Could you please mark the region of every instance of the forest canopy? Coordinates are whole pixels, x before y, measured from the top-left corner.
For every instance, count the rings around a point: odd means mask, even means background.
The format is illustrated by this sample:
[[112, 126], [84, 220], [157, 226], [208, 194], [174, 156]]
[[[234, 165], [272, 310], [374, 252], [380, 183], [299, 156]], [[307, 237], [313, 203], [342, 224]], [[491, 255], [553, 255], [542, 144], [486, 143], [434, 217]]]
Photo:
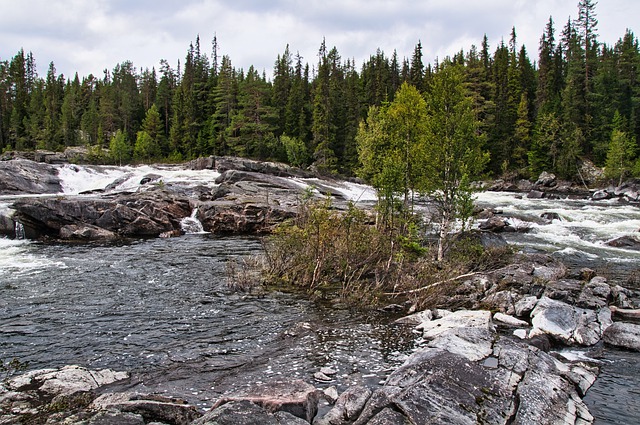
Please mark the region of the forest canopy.
[[[494, 175], [507, 174], [533, 178], [544, 169], [565, 178], [576, 178], [579, 162], [586, 159], [608, 168], [607, 176], [616, 179], [640, 173], [636, 141], [640, 133], [640, 51], [637, 37], [628, 28], [613, 46], [598, 41], [595, 1], [579, 0], [577, 19], [558, 24], [551, 17], [543, 30], [535, 58], [519, 41], [514, 27], [507, 43], [500, 41], [492, 47], [485, 35], [478, 45], [432, 64], [424, 64], [420, 40], [409, 59], [378, 50], [360, 65], [341, 57], [337, 49], [321, 42], [316, 63], [308, 64], [288, 47], [274, 60], [273, 75], [268, 77], [251, 66], [248, 70], [234, 68], [230, 56], [218, 57], [217, 39], [212, 40], [211, 54], [204, 54], [199, 37], [188, 47], [185, 59], [175, 68], [163, 59], [159, 68], [138, 70], [128, 60], [99, 76], [68, 77], [58, 74], [52, 62], [45, 76], [38, 76], [34, 55], [21, 50], [9, 60], [0, 61], [0, 149], [4, 151], [41, 149], [60, 150], [72, 146], [91, 146], [98, 160], [115, 162], [189, 159], [205, 155], [233, 155], [288, 162], [300, 166], [314, 165], [319, 171], [351, 175], [361, 168], [355, 139], [361, 121], [365, 120], [371, 107], [389, 105], [404, 82], [414, 87], [428, 101], [434, 76], [451, 66], [462, 69], [465, 87], [473, 100], [473, 110], [490, 156], [488, 171]], [[110, 157], [102, 154], [111, 147]]]

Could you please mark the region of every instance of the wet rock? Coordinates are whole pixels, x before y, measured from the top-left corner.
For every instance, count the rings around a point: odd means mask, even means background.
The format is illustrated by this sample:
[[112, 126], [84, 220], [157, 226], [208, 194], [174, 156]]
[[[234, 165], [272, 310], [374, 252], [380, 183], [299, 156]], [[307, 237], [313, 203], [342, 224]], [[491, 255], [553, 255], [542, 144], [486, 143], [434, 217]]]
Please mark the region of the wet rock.
[[354, 386], [349, 388], [341, 394], [336, 401], [334, 407], [321, 418], [317, 418], [313, 421], [313, 425], [338, 425], [349, 424], [359, 416], [372, 392], [368, 388], [361, 386]]
[[131, 413], [142, 416], [146, 422], [155, 421], [159, 421], [179, 425], [188, 425], [201, 416], [194, 406], [189, 405], [183, 400], [155, 395], [148, 395], [133, 393], [115, 393], [113, 394], [104, 394], [93, 401], [89, 408], [96, 410], [115, 410], [127, 413]]
[[636, 250], [640, 250], [640, 239], [634, 236], [630, 236], [626, 235], [606, 242], [607, 245], [614, 247], [628, 249]]
[[559, 214], [554, 212], [545, 212], [541, 214], [540, 217], [547, 222], [550, 223], [554, 220], [562, 221], [560, 220], [562, 220]]
[[117, 238], [117, 236], [114, 232], [95, 226], [87, 224], [71, 224], [69, 225], [65, 225], [60, 228], [59, 237], [66, 240], [81, 240], [85, 241], [96, 240], [112, 240]]
[[0, 161], [0, 195], [31, 194], [49, 194], [62, 192], [61, 182], [57, 174], [57, 169], [51, 165], [39, 163], [24, 159], [16, 159], [8, 161]]
[[507, 219], [500, 217], [496, 217], [494, 216], [479, 225], [480, 230], [495, 232], [498, 233], [505, 231], [508, 225]]
[[221, 406], [213, 409], [202, 417], [194, 421], [192, 425], [308, 425], [308, 422], [286, 412], [279, 412], [271, 413], [265, 408], [247, 400], [241, 400], [237, 401], [232, 401]]
[[[145, 423], [144, 417], [141, 415], [131, 413], [116, 411], [103, 411], [96, 414], [89, 419], [83, 421], [79, 421], [77, 425], [144, 425]], [[66, 423], [70, 423], [67, 419]]]
[[255, 386], [249, 391], [240, 394], [227, 397], [217, 401], [212, 408], [215, 409], [231, 401], [248, 401], [256, 404], [260, 406], [270, 413], [281, 411], [290, 413], [296, 417], [304, 419], [309, 422], [316, 416], [321, 391], [316, 390], [314, 386], [299, 380], [292, 381], [281, 381]]
[[527, 198], [532, 199], [540, 199], [545, 198], [546, 195], [545, 192], [544, 192], [537, 190], [532, 190], [528, 192], [527, 197]]
[[623, 348], [640, 352], [640, 325], [632, 323], [618, 322], [614, 322], [604, 333], [603, 339], [606, 344], [616, 347]]
[[121, 195], [113, 199], [104, 199], [80, 197], [36, 199], [26, 199], [16, 202], [13, 206], [16, 211], [15, 218], [24, 224], [26, 230], [32, 235], [46, 235], [58, 238], [98, 239], [102, 237], [110, 239], [115, 235], [126, 237], [155, 236], [180, 228], [180, 220], [190, 215], [191, 209], [189, 202], [186, 198], [179, 198], [158, 189], [147, 192]]
[[599, 190], [595, 192], [594, 192], [591, 197], [592, 200], [597, 201], [604, 200], [612, 198], [612, 195], [606, 190]]
[[541, 297], [531, 315], [533, 328], [530, 332], [530, 336], [541, 334], [546, 334], [563, 343], [570, 345], [577, 345], [590, 346], [596, 344], [602, 337], [603, 333], [611, 324], [611, 311], [607, 308], [603, 308], [597, 311], [579, 308], [547, 297]]
[[433, 320], [433, 314], [431, 310], [424, 310], [398, 319], [393, 322], [396, 324], [405, 324], [412, 325], [416, 326], [423, 322]]

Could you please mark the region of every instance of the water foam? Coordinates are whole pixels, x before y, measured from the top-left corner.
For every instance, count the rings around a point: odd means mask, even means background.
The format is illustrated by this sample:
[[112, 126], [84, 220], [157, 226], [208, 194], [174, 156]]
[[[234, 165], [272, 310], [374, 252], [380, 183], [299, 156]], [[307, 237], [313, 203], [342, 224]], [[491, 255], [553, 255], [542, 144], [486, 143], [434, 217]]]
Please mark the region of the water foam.
[[32, 252], [32, 242], [22, 239], [14, 239], [0, 238], [0, 276], [7, 275], [15, 276], [43, 272], [51, 268], [64, 268], [67, 266], [62, 262], [52, 260]]

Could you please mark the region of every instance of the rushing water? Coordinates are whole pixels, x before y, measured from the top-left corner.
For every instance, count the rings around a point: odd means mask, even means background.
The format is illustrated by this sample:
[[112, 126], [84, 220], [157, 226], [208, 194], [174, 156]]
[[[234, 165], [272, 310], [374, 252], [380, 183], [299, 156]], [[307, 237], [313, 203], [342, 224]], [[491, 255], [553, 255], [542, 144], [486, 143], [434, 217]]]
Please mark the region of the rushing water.
[[387, 323], [390, 319], [382, 314], [364, 317], [339, 306], [324, 306], [295, 295], [279, 293], [257, 294], [233, 293], [226, 286], [226, 261], [231, 257], [258, 254], [262, 247], [257, 239], [217, 238], [210, 235], [189, 235], [179, 238], [143, 240], [124, 245], [44, 245], [2, 239], [0, 286], [0, 358], [18, 358], [36, 368], [78, 364], [90, 367], [132, 371], [135, 377], [130, 384], [135, 388], [182, 396], [204, 407], [221, 393], [278, 377], [298, 377], [313, 383], [313, 374], [326, 365], [339, 372], [332, 384], [342, 387], [355, 383], [378, 384], [392, 368], [400, 363], [413, 344], [412, 336]]

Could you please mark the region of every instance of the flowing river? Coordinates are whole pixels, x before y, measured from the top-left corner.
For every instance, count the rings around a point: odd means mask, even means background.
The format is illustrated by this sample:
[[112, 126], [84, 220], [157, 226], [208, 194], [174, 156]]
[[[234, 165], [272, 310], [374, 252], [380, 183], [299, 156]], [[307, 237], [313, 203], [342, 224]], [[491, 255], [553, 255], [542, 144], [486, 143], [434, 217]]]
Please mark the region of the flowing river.
[[[198, 231], [178, 238], [138, 240], [120, 244], [41, 244], [25, 240], [0, 239], [0, 359], [18, 358], [32, 369], [77, 364], [89, 367], [131, 371], [133, 377], [122, 385], [135, 390], [160, 392], [181, 397], [205, 409], [224, 393], [279, 377], [298, 377], [321, 387], [336, 385], [339, 391], [358, 382], [374, 388], [413, 351], [416, 343], [410, 329], [393, 325], [394, 315], [382, 312], [360, 313], [337, 303], [310, 301], [306, 296], [277, 292], [236, 293], [227, 286], [227, 261], [263, 252], [259, 238], [221, 238]], [[527, 251], [543, 251], [559, 257], [573, 267], [590, 267], [605, 275], [610, 281], [627, 287], [639, 266], [640, 252], [605, 246], [606, 241], [640, 230], [640, 208], [612, 201], [596, 202], [581, 200], [531, 200], [508, 193], [482, 193], [477, 201], [481, 206], [495, 208], [512, 218], [514, 227], [528, 226], [530, 232], [507, 234], [509, 241]], [[640, 355], [607, 349], [600, 358], [603, 372], [585, 399], [598, 423], [633, 423], [640, 415]], [[166, 169], [112, 169], [96, 172], [88, 168], [63, 168], [65, 193], [78, 193], [116, 182], [122, 190], [131, 190], [142, 175], [152, 172], [162, 173], [171, 185], [185, 181], [210, 182], [216, 175]], [[332, 367], [337, 373], [330, 382], [316, 382], [313, 375], [323, 367]], [[356, 199], [370, 200], [371, 193], [354, 185], [342, 187]], [[549, 223], [539, 219], [543, 212], [556, 212], [559, 218]]]

